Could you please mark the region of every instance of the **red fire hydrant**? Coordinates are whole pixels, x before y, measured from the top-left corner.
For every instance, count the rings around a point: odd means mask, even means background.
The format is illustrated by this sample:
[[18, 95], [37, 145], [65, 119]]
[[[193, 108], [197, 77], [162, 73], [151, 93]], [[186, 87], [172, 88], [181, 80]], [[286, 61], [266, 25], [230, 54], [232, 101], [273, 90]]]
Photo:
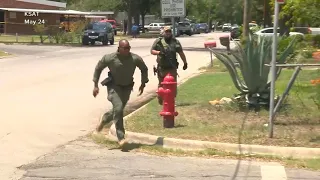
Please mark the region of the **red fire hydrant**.
[[177, 83], [174, 78], [169, 72], [165, 77], [162, 83], [162, 87], [159, 87], [157, 94], [162, 98], [163, 104], [163, 108], [161, 112], [159, 113], [162, 117], [163, 115], [163, 127], [166, 128], [173, 128], [174, 126], [174, 119], [178, 114], [179, 113], [175, 111], [175, 99], [176, 85]]

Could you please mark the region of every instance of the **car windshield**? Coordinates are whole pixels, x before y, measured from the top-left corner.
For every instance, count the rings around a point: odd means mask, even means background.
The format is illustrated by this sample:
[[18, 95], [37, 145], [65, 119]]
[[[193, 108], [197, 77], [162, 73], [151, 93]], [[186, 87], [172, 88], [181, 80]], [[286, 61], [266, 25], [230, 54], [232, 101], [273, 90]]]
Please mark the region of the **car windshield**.
[[101, 30], [106, 29], [106, 25], [107, 26], [105, 23], [92, 23], [94, 24], [90, 24], [88, 27], [88, 29], [97, 30]]
[[180, 26], [189, 26], [189, 23], [179, 23]]

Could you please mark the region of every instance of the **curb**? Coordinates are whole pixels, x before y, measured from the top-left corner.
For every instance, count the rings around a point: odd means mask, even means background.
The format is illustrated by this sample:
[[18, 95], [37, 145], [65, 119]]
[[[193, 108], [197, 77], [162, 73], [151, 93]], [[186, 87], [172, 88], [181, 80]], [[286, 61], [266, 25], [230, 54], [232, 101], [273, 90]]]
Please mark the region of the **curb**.
[[[260, 145], [239, 144], [223, 143], [214, 142], [206, 141], [190, 140], [182, 139], [169, 138], [147, 134], [126, 131], [126, 137], [130, 142], [139, 144], [154, 145], [159, 145], [163, 147], [163, 148], [180, 149], [191, 151], [200, 150], [210, 149], [214, 149], [234, 153], [239, 154], [243, 154], [256, 155], [254, 154], [265, 155], [278, 156], [290, 158], [320, 158], [320, 148], [291, 147], [266, 146]], [[116, 136], [114, 123], [110, 128], [109, 133], [106, 138], [114, 140]]]
[[[210, 149], [214, 149], [234, 153], [238, 154], [261, 155], [265, 155], [290, 158], [320, 158], [320, 148], [293, 147], [267, 146], [259, 145], [241, 144], [223, 143], [207, 141], [180, 139], [170, 138], [159, 136], [141, 133], [126, 131], [126, 138], [129, 142], [133, 143], [149, 145], [159, 145], [164, 148], [177, 149], [181, 149], [189, 151], [201, 150]], [[138, 102], [134, 103], [135, 107], [140, 107], [134, 110], [129, 114], [125, 116], [124, 121], [130, 117], [141, 110], [156, 96], [156, 92], [148, 94]], [[117, 139], [116, 137], [115, 124], [112, 124], [108, 132], [110, 133], [104, 134], [105, 138], [113, 141]], [[201, 72], [190, 75], [186, 78], [182, 79], [178, 86], [185, 82], [189, 79], [201, 73]]]

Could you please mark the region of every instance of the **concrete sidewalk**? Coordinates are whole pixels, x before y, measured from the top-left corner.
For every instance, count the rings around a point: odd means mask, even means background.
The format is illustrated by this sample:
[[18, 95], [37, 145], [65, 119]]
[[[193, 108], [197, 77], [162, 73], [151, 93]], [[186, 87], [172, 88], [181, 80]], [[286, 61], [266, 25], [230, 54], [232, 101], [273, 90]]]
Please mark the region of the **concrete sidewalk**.
[[238, 160], [222, 159], [218, 157], [208, 158], [161, 156], [153, 156], [137, 152], [133, 149], [129, 152], [123, 152], [118, 149], [113, 149], [95, 144], [90, 139], [83, 137], [58, 148], [53, 152], [38, 159], [34, 162], [20, 167], [19, 169], [26, 172], [20, 180], [115, 180], [137, 180], [141, 179], [148, 180], [154, 179], [161, 180], [231, 180], [235, 179], [240, 180], [297, 180], [301, 179], [316, 180], [320, 179], [320, 172], [304, 170], [285, 168], [279, 163], [250, 161], [251, 160]]

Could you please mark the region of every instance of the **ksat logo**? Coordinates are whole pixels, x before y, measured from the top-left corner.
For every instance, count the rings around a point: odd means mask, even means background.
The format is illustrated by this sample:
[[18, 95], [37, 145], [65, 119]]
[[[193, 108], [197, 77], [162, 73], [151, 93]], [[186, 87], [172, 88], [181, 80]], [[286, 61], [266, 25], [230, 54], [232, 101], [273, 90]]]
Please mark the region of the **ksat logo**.
[[24, 16], [30, 17], [31, 16], [39, 16], [39, 12], [26, 12], [25, 11]]

